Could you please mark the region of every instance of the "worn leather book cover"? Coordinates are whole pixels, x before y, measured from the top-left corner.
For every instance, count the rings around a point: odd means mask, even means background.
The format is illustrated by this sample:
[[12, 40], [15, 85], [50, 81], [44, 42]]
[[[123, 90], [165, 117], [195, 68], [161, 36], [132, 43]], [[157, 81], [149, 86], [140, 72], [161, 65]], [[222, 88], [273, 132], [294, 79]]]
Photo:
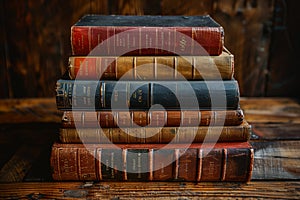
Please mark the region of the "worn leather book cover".
[[238, 84], [237, 80], [211, 81], [125, 81], [112, 81], [80, 80], [65, 80], [61, 79], [57, 81], [56, 94], [56, 100], [57, 108], [61, 110], [108, 110], [112, 109], [117, 110], [127, 109], [138, 110], [142, 109], [147, 110], [156, 105], [160, 105], [160, 109], [173, 110], [183, 109], [196, 110], [227, 110], [225, 109], [234, 110], [239, 109], [239, 100], [240, 96]]
[[229, 80], [233, 78], [234, 70], [234, 56], [229, 51], [224, 49], [221, 55], [217, 56], [119, 56], [121, 57], [113, 56], [70, 56], [69, 61], [68, 74], [71, 79], [118, 80], [120, 79], [125, 80], [171, 80], [177, 79], [196, 80]]
[[205, 141], [225, 142], [240, 141], [248, 141], [251, 134], [251, 127], [245, 120], [241, 125], [235, 126], [208, 126], [186, 127], [148, 127], [126, 128], [88, 128], [84, 127], [70, 128], [61, 128], [59, 134], [61, 142], [66, 143], [136, 143], [146, 144], [151, 143], [193, 143], [191, 142], [198, 143]]
[[203, 144], [197, 143], [187, 146], [183, 144], [122, 144], [118, 145], [114, 144], [67, 144], [55, 143], [52, 148], [50, 163], [51, 163], [53, 180], [60, 181], [152, 181], [191, 181], [195, 182], [206, 181], [229, 181], [246, 182], [250, 180], [253, 166], [254, 153], [251, 145], [247, 142], [231, 142], [229, 143], [219, 143], [213, 144], [207, 143]]
[[101, 126], [99, 127], [104, 128], [114, 128], [119, 126], [126, 127], [142, 126], [143, 127], [163, 127], [161, 126], [170, 127], [176, 127], [181, 126], [185, 127], [198, 126], [208, 126], [219, 125], [230, 126], [239, 125], [243, 122], [244, 118], [244, 114], [241, 108], [236, 109], [238, 110], [217, 110], [213, 111], [197, 110], [164, 110], [142, 110], [120, 111], [64, 111], [61, 124], [63, 128], [69, 128], [82, 127], [89, 128]]
[[101, 15], [86, 15], [71, 27], [71, 45], [73, 55], [86, 55], [90, 54], [97, 55], [168, 55], [221, 55], [224, 43], [224, 31], [222, 26], [221, 26], [209, 16], [157, 16], [139, 16]]

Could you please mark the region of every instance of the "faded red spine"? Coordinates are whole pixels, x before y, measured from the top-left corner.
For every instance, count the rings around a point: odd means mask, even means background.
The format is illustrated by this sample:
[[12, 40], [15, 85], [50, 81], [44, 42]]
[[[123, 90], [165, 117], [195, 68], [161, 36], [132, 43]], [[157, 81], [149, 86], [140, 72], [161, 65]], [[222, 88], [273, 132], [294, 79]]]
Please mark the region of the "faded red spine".
[[[219, 55], [222, 53], [224, 42], [223, 27], [120, 27], [116, 27], [112, 26], [108, 27], [104, 26], [73, 26], [71, 29], [71, 42], [73, 55], [87, 55], [91, 54], [96, 55], [168, 55], [172, 54], [185, 55]], [[100, 48], [93, 49], [98, 46]]]

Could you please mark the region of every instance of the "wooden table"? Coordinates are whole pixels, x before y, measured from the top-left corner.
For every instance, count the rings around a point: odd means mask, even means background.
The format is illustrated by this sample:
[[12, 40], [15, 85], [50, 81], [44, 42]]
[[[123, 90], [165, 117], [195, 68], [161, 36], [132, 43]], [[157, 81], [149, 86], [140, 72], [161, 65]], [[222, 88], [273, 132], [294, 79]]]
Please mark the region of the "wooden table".
[[246, 119], [253, 127], [253, 134], [251, 138], [251, 143], [255, 149], [254, 168], [251, 183], [200, 183], [174, 182], [131, 182], [127, 183], [121, 182], [52, 182], [49, 163], [50, 150], [52, 143], [58, 139], [58, 132], [62, 113], [57, 111], [54, 98], [48, 99], [34, 99], [0, 100], [0, 170], [0, 199], [29, 199], [33, 200], [42, 199], [141, 199], [177, 199], [220, 198], [251, 198], [300, 199], [300, 104], [296, 100], [285, 98], [241, 98], [241, 106], [245, 113]]

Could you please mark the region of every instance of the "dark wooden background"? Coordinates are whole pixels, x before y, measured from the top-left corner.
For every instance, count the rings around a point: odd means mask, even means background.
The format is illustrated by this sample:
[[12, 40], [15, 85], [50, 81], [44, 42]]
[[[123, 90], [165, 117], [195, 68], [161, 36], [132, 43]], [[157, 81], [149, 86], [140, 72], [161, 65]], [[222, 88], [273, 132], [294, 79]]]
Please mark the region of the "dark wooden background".
[[70, 27], [83, 15], [89, 13], [103, 14], [146, 15], [196, 15], [209, 14], [225, 28], [225, 45], [235, 56], [235, 77], [239, 82], [242, 96], [279, 96], [300, 97], [299, 90], [299, 72], [300, 66], [297, 58], [300, 48], [299, 25], [300, 17], [299, 12], [300, 0], [294, 0], [63, 0], [2, 0], [0, 10], [0, 28], [0, 48], [0, 98], [51, 97], [55, 95], [54, 89], [56, 81], [66, 69], [68, 57], [71, 53], [70, 42]]

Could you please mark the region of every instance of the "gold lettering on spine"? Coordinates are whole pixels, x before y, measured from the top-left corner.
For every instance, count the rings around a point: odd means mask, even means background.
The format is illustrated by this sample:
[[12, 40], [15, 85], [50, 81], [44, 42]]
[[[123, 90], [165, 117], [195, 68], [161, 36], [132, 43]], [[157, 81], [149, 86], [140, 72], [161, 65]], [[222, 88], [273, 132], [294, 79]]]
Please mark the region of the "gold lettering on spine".
[[198, 159], [197, 174], [197, 181], [199, 182], [201, 180], [202, 174], [202, 165], [203, 159], [202, 161], [203, 155], [203, 151], [202, 149], [198, 149]]
[[174, 78], [177, 79], [178, 77], [177, 78], [178, 70], [177, 72], [178, 68], [178, 59], [175, 55], [173, 58], [174, 59], [173, 63], [174, 61]]
[[161, 31], [161, 39], [162, 49], [160, 50], [162, 53], [165, 48], [164, 34], [164, 31]]
[[[154, 69], [152, 70], [154, 70], [153, 75], [154, 73], [154, 79], [157, 79], [157, 57], [154, 57], [153, 60], [154, 65]], [[155, 50], [156, 52], [156, 49]], [[163, 65], [163, 67], [164, 67], [164, 66]]]
[[185, 111], [181, 111], [180, 114], [180, 119], [181, 117], [180, 122], [180, 126], [184, 126], [185, 124], [184, 123], [185, 115]]
[[111, 178], [115, 178], [115, 169], [113, 168], [115, 168], [114, 164], [115, 166], [114, 159], [114, 152], [111, 152], [111, 164], [110, 162], [111, 170]]
[[215, 125], [217, 122], [217, 116], [218, 118], [217, 113], [216, 111], [213, 111], [213, 123], [211, 124]]
[[112, 62], [108, 64], [112, 66], [113, 66], [113, 67], [115, 71], [115, 79], [117, 79], [118, 75], [118, 57], [114, 57]]
[[[109, 37], [109, 33], [110, 27], [106, 27], [106, 39], [107, 39], [109, 40], [105, 40], [104, 38], [102, 39], [106, 41], [107, 45], [106, 43], [107, 49], [107, 53], [109, 56], [111, 52], [110, 51], [110, 39], [108, 39]], [[102, 41], [98, 41], [98, 44], [102, 43], [100, 42]]]
[[131, 34], [127, 33], [127, 48], [129, 51], [130, 47], [130, 35]]
[[153, 165], [153, 154], [154, 150], [153, 149], [149, 149], [149, 180], [152, 181], [153, 179], [153, 170], [154, 172]]
[[174, 178], [175, 180], [178, 179], [179, 173], [179, 163], [180, 165], [179, 160], [180, 155], [178, 154], [180, 154], [179, 149], [175, 149], [175, 171]]
[[97, 44], [100, 44], [101, 42], [101, 34], [97, 34]]
[[140, 27], [138, 28], [139, 32], [139, 53], [141, 56], [142, 44], [142, 38], [141, 40], [142, 36], [142, 28]]
[[198, 112], [198, 118], [199, 122], [198, 120], [198, 127], [201, 123], [201, 120], [202, 116], [201, 115], [201, 111], [195, 111]]
[[127, 84], [125, 86], [126, 90], [126, 94], [127, 102], [126, 100], [128, 108], [130, 107], [130, 82], [126, 82], [125, 84]]
[[169, 31], [168, 34], [168, 51], [171, 51], [171, 30], [167, 30]]
[[113, 114], [113, 123], [115, 127], [118, 123], [119, 121], [119, 112], [115, 112], [111, 113]]
[[149, 47], [149, 36], [146, 32], [145, 35], [145, 46], [147, 50]]
[[101, 59], [103, 58], [99, 57], [97, 58], [95, 58], [95, 64], [96, 62], [95, 70], [96, 76], [98, 80], [101, 76]]
[[194, 55], [194, 50], [195, 40], [194, 42], [195, 38], [195, 29], [193, 26], [191, 29], [192, 34], [190, 35], [192, 35], [191, 42], [191, 54]]
[[81, 115], [81, 125], [84, 126], [85, 124], [85, 112], [82, 112]]
[[[147, 125], [150, 126], [148, 125], [153, 126], [154, 126], [153, 122], [152, 121], [152, 111], [149, 111], [146, 113], [147, 123], [148, 121]], [[158, 124], [155, 125], [156, 127], [157, 125]]]
[[[112, 26], [114, 27], [108, 27], [107, 29], [111, 29], [112, 28], [113, 30], [113, 38], [112, 36], [113, 42], [114, 54], [118, 53], [116, 51], [116, 37], [114, 37], [116, 33], [116, 27]], [[108, 37], [106, 38], [110, 37], [108, 32]]]
[[137, 164], [137, 166], [138, 178], [142, 178], [142, 172], [141, 174], [142, 170], [142, 163], [141, 165], [142, 159], [141, 160], [142, 153], [138, 153]]
[[158, 55], [158, 27], [156, 27], [155, 30], [155, 55]]
[[254, 164], [254, 150], [255, 149], [251, 148], [249, 154], [250, 158], [250, 162], [247, 176], [247, 182], [249, 182], [251, 178], [253, 170]]
[[[165, 125], [169, 126], [168, 121], [168, 112], [166, 111], [162, 113], [164, 113], [164, 125]], [[159, 122], [158, 121], [158, 123], [159, 123]]]
[[[91, 44], [92, 38], [92, 27], [89, 27], [88, 30], [88, 38], [89, 52], [92, 50]], [[83, 42], [83, 38], [82, 41]], [[83, 43], [81, 44], [83, 45]]]
[[122, 151], [123, 165], [123, 180], [125, 180], [125, 182], [128, 178], [127, 177], [127, 149], [123, 149]]
[[174, 35], [173, 48], [173, 52], [176, 53], [177, 53], [175, 47], [176, 47], [177, 33], [176, 34], [177, 31], [175, 26], [174, 31]]
[[100, 104], [101, 108], [105, 108], [106, 107], [105, 102], [105, 83], [104, 82], [100, 82], [100, 86], [99, 84], [100, 90], [100, 100], [101, 106]]

